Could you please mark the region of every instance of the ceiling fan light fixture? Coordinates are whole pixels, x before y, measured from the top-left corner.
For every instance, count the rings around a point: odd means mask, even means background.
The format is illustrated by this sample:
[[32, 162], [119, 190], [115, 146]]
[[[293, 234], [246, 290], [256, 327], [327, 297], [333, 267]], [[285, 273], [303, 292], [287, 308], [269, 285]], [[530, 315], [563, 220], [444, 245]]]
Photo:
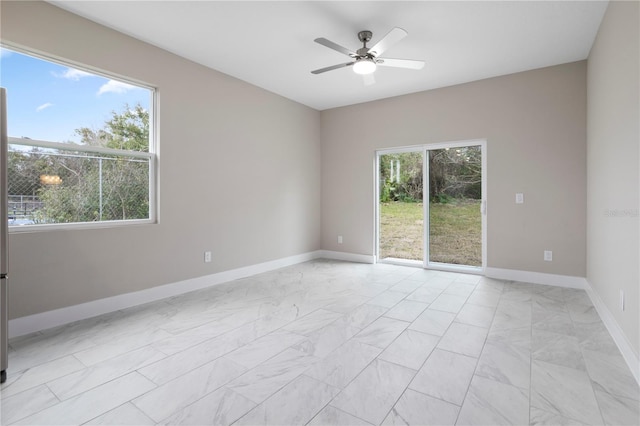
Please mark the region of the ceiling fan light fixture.
[[353, 66], [353, 71], [357, 74], [364, 75], [374, 73], [377, 67], [377, 66], [373, 59], [367, 58], [363, 58], [356, 61]]

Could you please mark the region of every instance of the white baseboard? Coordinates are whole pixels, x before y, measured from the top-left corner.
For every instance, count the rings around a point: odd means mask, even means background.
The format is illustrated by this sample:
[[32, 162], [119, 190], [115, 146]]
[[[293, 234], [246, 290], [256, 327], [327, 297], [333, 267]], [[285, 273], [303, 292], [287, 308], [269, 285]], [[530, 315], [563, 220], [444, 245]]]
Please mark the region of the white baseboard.
[[[135, 292], [128, 293], [32, 315], [14, 319], [9, 321], [9, 338], [16, 337], [111, 312], [159, 300], [216, 285], [226, 282], [319, 258], [338, 260], [361, 263], [375, 263], [375, 256], [325, 250], [310, 252], [204, 276], [159, 286]], [[576, 277], [569, 277], [493, 268], [487, 268], [486, 273], [488, 277], [553, 285], [558, 285], [568, 278], [571, 284]], [[585, 288], [586, 282], [583, 286], [565, 285], [569, 287]]]
[[324, 250], [320, 250], [318, 258], [321, 258], [346, 261], [358, 263], [367, 263], [371, 264], [375, 263], [375, 256], [371, 255], [356, 254], [352, 253], [334, 251]]
[[[16, 337], [111, 312], [155, 301], [281, 268], [320, 258], [363, 263], [375, 263], [376, 256], [324, 250], [319, 250], [209, 275], [97, 300], [15, 319], [9, 321], [9, 338]], [[640, 362], [628, 340], [610, 312], [585, 278], [487, 267], [485, 271], [486, 276], [492, 278], [581, 289], [586, 290], [603, 322], [617, 345], [636, 380], [640, 384]]]
[[586, 289], [587, 285], [586, 279], [583, 277], [569, 276], [517, 270], [488, 267], [485, 270], [485, 276], [497, 279], [547, 285], [569, 288]]
[[640, 360], [634, 351], [628, 339], [611, 313], [586, 278], [580, 277], [560, 275], [487, 267], [485, 271], [485, 275], [491, 278], [556, 286], [561, 287], [581, 289], [585, 290], [597, 311], [606, 328], [616, 344], [636, 381], [640, 385]]
[[586, 291], [605, 326], [609, 332], [626, 362], [637, 383], [640, 385], [640, 360], [634, 351], [631, 344], [615, 319], [598, 294], [586, 279]]
[[314, 251], [253, 265], [159, 286], [139, 291], [114, 296], [54, 310], [14, 319], [9, 321], [9, 338], [20, 336], [108, 313], [201, 289], [238, 279], [327, 256], [323, 256], [323, 251]]

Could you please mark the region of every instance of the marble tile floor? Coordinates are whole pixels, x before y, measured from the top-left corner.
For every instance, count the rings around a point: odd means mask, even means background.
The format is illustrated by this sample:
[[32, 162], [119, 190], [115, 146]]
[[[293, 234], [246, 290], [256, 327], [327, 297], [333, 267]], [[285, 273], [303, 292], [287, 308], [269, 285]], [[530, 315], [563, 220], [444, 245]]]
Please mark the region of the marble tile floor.
[[198, 425], [454, 425], [588, 424], [639, 425], [639, 387], [584, 291], [382, 264], [373, 265], [317, 260], [239, 280], [184, 295], [82, 321], [11, 340], [8, 380], [0, 389], [1, 401], [0, 421], [4, 425], [101, 424], [120, 425], [175, 424]]

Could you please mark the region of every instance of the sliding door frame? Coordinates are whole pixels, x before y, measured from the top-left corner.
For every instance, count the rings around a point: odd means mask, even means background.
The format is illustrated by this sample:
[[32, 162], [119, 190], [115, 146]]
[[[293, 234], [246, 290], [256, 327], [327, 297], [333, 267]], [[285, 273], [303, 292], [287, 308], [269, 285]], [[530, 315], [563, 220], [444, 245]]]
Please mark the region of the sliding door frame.
[[[375, 198], [374, 202], [375, 208], [375, 246], [376, 262], [397, 264], [409, 266], [418, 266], [418, 262], [401, 260], [387, 261], [380, 259], [380, 156], [388, 154], [394, 154], [410, 152], [422, 152], [423, 162], [423, 257], [422, 268], [429, 269], [484, 275], [486, 269], [487, 259], [487, 145], [485, 139], [468, 140], [436, 143], [375, 150]], [[455, 265], [429, 261], [429, 231], [430, 227], [429, 220], [429, 184], [428, 151], [449, 148], [469, 147], [470, 146], [480, 146], [481, 152], [481, 188], [482, 194], [480, 206], [481, 212], [482, 266]]]
[[[486, 239], [487, 220], [486, 161], [486, 140], [482, 139], [477, 140], [470, 140], [450, 142], [436, 143], [424, 145], [425, 152], [423, 157], [427, 157], [428, 151], [444, 149], [448, 148], [451, 149], [474, 146], [479, 146], [481, 151], [481, 191], [482, 195], [480, 204], [481, 214], [481, 247], [482, 262], [481, 266], [459, 265], [436, 262], [429, 261], [430, 254], [429, 247], [430, 221], [429, 202], [424, 202], [424, 236], [423, 238], [425, 246], [424, 251], [424, 268], [438, 270], [458, 272], [473, 274], [484, 274], [486, 267], [487, 242]], [[430, 198], [429, 188], [429, 169], [428, 161], [424, 162], [423, 192], [427, 200]]]
[[[380, 157], [384, 155], [393, 154], [409, 153], [416, 152], [422, 154], [423, 170], [423, 182], [424, 180], [424, 164], [426, 159], [424, 145], [415, 145], [396, 148], [382, 149], [376, 151], [375, 156], [375, 198], [374, 202], [375, 208], [375, 245], [374, 249], [376, 262], [394, 264], [405, 266], [424, 267], [424, 260], [426, 257], [424, 250], [424, 238], [423, 241], [423, 261], [405, 260], [401, 259], [385, 260], [380, 259], [380, 190]], [[423, 206], [425, 194], [423, 185]], [[424, 220], [423, 222], [423, 235], [424, 233]]]

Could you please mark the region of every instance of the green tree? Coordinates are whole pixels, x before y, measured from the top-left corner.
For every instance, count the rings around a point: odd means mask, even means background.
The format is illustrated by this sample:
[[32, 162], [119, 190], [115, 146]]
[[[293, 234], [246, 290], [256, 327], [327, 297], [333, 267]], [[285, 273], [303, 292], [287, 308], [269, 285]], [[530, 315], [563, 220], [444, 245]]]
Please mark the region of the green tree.
[[38, 154], [39, 148], [33, 148], [28, 152], [14, 151], [8, 152], [8, 168], [7, 172], [9, 177], [8, 190], [8, 195], [24, 195], [35, 196], [39, 188], [39, 177], [42, 171], [42, 162], [34, 159]]
[[[51, 170], [61, 177], [62, 181], [61, 185], [42, 185], [37, 193], [44, 204], [38, 215], [38, 221], [57, 223], [136, 219], [149, 218], [149, 165], [147, 160], [131, 158], [115, 155], [96, 154], [88, 155], [79, 152], [71, 154], [62, 151], [57, 155], [47, 155], [52, 163]], [[80, 128], [76, 130], [83, 145], [121, 150], [149, 152], [149, 112], [139, 105], [132, 108], [126, 104], [121, 112], [112, 111], [112, 116], [100, 129]]]
[[470, 147], [450, 148], [429, 151], [429, 180], [431, 201], [440, 202], [454, 198], [466, 198], [481, 199], [481, 151], [479, 146], [468, 146]]
[[[464, 198], [481, 199], [481, 152], [478, 146], [429, 150], [427, 154], [429, 176], [428, 180], [430, 197], [432, 202], [447, 202], [454, 198]], [[388, 154], [380, 156], [380, 202], [399, 201], [421, 201], [423, 197], [423, 157], [421, 152], [410, 152], [406, 153]]]
[[413, 202], [422, 200], [422, 184], [423, 180], [422, 173], [422, 152], [407, 152], [409, 153], [387, 154], [380, 157], [381, 202], [396, 201], [402, 201]]
[[149, 151], [149, 112], [138, 104], [132, 108], [126, 103], [122, 112], [118, 112], [112, 111], [112, 118], [106, 121], [101, 129], [95, 130], [85, 127], [76, 129], [75, 133], [81, 137], [81, 143], [86, 145], [107, 147], [113, 149], [147, 152]]

